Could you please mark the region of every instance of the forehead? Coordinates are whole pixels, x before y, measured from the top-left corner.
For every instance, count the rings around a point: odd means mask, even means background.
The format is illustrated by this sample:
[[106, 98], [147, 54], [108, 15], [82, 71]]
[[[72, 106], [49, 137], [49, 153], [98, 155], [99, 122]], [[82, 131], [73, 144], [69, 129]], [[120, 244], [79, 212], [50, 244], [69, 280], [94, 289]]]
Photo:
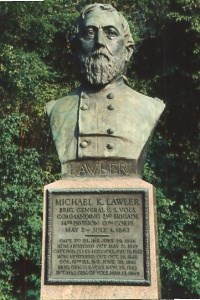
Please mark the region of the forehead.
[[84, 25], [87, 26], [104, 27], [108, 26], [112, 26], [118, 29], [119, 32], [122, 33], [122, 25], [120, 21], [120, 18], [117, 12], [113, 11], [114, 12], [107, 11], [109, 10], [96, 9], [86, 14], [84, 20]]

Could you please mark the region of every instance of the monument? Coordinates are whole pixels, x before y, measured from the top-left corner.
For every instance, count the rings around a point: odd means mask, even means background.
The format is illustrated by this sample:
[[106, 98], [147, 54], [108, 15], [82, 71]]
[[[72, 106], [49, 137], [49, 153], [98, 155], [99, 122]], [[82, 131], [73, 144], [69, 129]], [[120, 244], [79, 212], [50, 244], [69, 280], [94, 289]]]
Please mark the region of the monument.
[[156, 214], [154, 190], [152, 185], [142, 180], [142, 171], [148, 145], [155, 127], [165, 106], [161, 100], [143, 95], [126, 86], [124, 74], [125, 67], [133, 52], [133, 41], [128, 24], [125, 18], [110, 5], [106, 4], [92, 4], [86, 6], [81, 13], [77, 21], [77, 30], [72, 42], [72, 47], [79, 71], [81, 85], [65, 97], [46, 104], [46, 111], [49, 117], [53, 137], [61, 164], [63, 179], [45, 186], [44, 203], [42, 274], [41, 300], [88, 299], [159, 299], [159, 271], [157, 254]]

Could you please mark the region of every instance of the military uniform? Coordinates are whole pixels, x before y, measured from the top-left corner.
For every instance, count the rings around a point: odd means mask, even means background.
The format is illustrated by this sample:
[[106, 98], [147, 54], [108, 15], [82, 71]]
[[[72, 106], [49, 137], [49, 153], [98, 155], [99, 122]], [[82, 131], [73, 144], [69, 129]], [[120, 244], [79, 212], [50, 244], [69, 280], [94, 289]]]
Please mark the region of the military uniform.
[[125, 84], [122, 78], [121, 78], [98, 91], [94, 89], [85, 87], [80, 87], [74, 90], [67, 96], [58, 100], [49, 102], [45, 108], [49, 116], [53, 137], [61, 163], [64, 164], [69, 161], [90, 158], [120, 158], [125, 159], [138, 160], [146, 145], [160, 116], [163, 111], [165, 106], [163, 102], [156, 98], [151, 98], [141, 94], [133, 90]]

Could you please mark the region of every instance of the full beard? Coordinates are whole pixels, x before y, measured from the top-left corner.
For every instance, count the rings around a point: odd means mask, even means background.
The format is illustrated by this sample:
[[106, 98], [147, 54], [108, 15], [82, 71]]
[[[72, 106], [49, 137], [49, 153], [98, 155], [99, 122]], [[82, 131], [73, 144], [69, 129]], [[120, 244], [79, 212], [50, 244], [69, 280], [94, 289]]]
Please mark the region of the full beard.
[[92, 85], [99, 86], [104, 85], [112, 81], [116, 78], [123, 74], [123, 73], [125, 66], [125, 61], [123, 58], [125, 57], [124, 48], [118, 55], [114, 56], [111, 55], [103, 50], [98, 50], [89, 55], [84, 54], [80, 53], [78, 58], [81, 71], [81, 76], [83, 81], [87, 81], [88, 82]]

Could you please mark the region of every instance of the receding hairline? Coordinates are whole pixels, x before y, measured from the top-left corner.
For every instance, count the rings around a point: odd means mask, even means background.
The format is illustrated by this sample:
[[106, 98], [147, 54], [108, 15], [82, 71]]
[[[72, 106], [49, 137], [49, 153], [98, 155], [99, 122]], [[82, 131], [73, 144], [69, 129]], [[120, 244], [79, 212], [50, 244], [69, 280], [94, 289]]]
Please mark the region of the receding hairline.
[[99, 8], [99, 9], [104, 10], [111, 12], [115, 12], [119, 14], [120, 16], [120, 14], [113, 6], [109, 4], [105, 4], [95, 3], [96, 4], [91, 4], [84, 7], [83, 10], [82, 10], [80, 15], [82, 19], [84, 19], [86, 14], [87, 14]]

